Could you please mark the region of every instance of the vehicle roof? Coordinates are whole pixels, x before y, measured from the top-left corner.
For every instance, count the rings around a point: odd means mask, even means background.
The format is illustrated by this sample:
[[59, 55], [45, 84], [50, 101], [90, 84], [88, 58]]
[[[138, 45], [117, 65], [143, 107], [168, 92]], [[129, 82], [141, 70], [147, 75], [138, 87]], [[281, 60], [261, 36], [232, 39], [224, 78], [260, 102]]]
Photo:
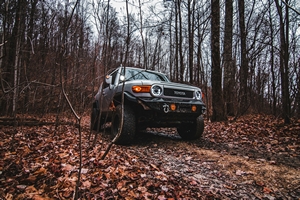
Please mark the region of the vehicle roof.
[[124, 66], [118, 66], [120, 67], [110, 69], [107, 73], [108, 74], [109, 74], [116, 70], [120, 68], [124, 68], [128, 69], [127, 68], [141, 71], [145, 70], [146, 71], [154, 73], [158, 73], [167, 77], [168, 76], [164, 73], [158, 71], [152, 70], [141, 68], [136, 67]]

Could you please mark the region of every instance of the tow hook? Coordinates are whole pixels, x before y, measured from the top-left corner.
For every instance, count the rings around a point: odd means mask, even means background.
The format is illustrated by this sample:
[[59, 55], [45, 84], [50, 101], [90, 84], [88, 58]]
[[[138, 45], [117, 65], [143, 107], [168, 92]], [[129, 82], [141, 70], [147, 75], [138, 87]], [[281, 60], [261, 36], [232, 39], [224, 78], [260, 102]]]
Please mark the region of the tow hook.
[[164, 104], [163, 107], [163, 111], [166, 113], [168, 113], [170, 109], [168, 104]]

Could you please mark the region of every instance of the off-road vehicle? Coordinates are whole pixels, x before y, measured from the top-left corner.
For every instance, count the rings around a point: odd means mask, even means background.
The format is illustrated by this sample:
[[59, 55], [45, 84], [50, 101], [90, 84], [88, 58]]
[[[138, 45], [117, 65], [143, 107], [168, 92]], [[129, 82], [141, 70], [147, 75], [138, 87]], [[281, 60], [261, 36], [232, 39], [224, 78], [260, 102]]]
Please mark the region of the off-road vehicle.
[[[121, 133], [116, 143], [121, 144], [130, 144], [134, 138], [135, 134], [140, 130], [146, 129], [148, 127], [176, 127], [179, 135], [184, 139], [196, 139], [202, 136], [204, 128], [204, 123], [202, 115], [207, 109], [202, 100], [202, 93], [200, 88], [190, 85], [171, 82], [163, 73], [138, 68], [126, 67], [119, 67], [107, 75], [104, 80], [95, 96], [91, 117], [91, 128], [98, 131], [107, 122], [111, 122], [111, 134], [113, 138], [120, 132]], [[124, 97], [123, 100], [124, 106], [122, 109], [122, 89]], [[120, 125], [123, 118], [123, 126]]]

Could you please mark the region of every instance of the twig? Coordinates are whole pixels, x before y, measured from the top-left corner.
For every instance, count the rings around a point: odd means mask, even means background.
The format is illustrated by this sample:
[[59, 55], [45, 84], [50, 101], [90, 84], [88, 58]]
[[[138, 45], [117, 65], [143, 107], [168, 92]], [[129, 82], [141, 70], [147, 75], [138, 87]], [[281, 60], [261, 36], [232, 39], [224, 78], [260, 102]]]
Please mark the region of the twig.
[[[81, 128], [81, 124], [80, 126], [81, 121], [81, 117], [77, 114], [72, 105], [69, 99], [66, 94], [64, 89], [64, 85], [62, 69], [62, 62], [64, 54], [62, 50], [60, 53], [60, 65], [59, 63], [60, 69], [60, 80], [61, 90], [69, 106], [77, 120], [78, 125], [79, 137], [79, 143], [80, 159], [78, 175], [78, 179], [76, 185], [74, 199], [77, 200], [78, 198], [78, 191], [81, 179], [80, 180], [81, 175], [82, 157], [82, 153]], [[64, 31], [63, 37], [63, 41], [65, 41], [65, 38], [67, 34], [67, 31], [70, 25], [71, 21], [71, 20], [74, 14], [74, 12], [78, 4], [79, 0], [76, 0], [76, 2], [72, 10], [72, 12], [69, 18], [69, 20]], [[63, 51], [63, 46], [62, 49]]]
[[295, 9], [288, 4], [283, 0], [281, 0], [282, 2], [283, 3], [290, 9], [292, 10], [299, 15], [300, 15], [300, 12]]

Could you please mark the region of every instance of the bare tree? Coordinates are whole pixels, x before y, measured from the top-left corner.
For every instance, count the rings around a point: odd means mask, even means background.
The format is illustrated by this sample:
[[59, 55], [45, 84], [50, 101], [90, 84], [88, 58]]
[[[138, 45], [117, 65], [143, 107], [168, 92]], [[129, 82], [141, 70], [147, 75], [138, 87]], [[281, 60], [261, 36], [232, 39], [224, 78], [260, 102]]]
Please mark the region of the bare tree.
[[240, 90], [239, 94], [240, 104], [239, 111], [237, 115], [237, 117], [244, 114], [247, 110], [249, 106], [248, 101], [248, 89], [247, 85], [248, 77], [248, 67], [246, 40], [247, 42], [247, 36], [245, 24], [245, 14], [244, 16], [245, 10], [244, 12], [245, 8], [244, 0], [240, 0], [238, 1], [239, 19], [240, 41], [241, 50], [240, 54], [241, 59], [240, 66], [240, 86], [239, 90]]
[[[281, 82], [282, 102], [283, 114], [284, 122], [287, 124], [291, 123], [290, 122], [290, 115], [291, 111], [289, 90], [289, 55], [288, 51], [289, 47], [289, 11], [287, 6], [286, 5], [285, 13], [285, 17], [283, 11], [283, 7], [279, 2], [278, 0], [275, 0], [275, 2], [277, 10], [279, 16], [280, 32], [280, 66]], [[286, 0], [287, 5], [289, 0]]]
[[128, 60], [129, 52], [129, 48], [131, 36], [130, 29], [130, 16], [128, 8], [128, 0], [126, 0], [126, 8], [127, 24], [127, 30], [126, 43], [125, 41], [126, 47], [125, 54], [124, 65], [126, 66], [129, 59]]
[[222, 74], [220, 64], [220, 5], [219, 0], [212, 0], [211, 3], [211, 52], [212, 68], [211, 66], [212, 72], [211, 76], [212, 84], [212, 107], [213, 111], [212, 116], [212, 121], [219, 121], [226, 120], [226, 116], [225, 116], [223, 99], [222, 92], [221, 84]]
[[145, 41], [143, 31], [143, 14], [141, 0], [137, 1], [139, 2], [139, 9], [140, 25], [140, 34], [142, 42], [143, 58], [143, 66], [146, 70], [148, 68], [147, 63], [147, 55]]
[[[273, 114], [276, 115], [276, 105], [277, 101], [276, 92], [276, 84], [275, 69], [275, 55], [274, 38], [274, 30], [272, 14], [271, 9], [269, 9], [269, 19], [270, 37], [270, 62], [271, 80], [272, 102], [269, 103], [271, 103], [272, 111]], [[271, 7], [271, 1], [268, 2], [269, 7]]]
[[232, 50], [233, 28], [233, 0], [226, 0], [225, 3], [225, 23], [224, 44], [224, 51], [223, 55], [224, 55], [223, 61], [224, 75], [224, 87], [223, 89], [224, 93], [224, 97], [226, 114], [233, 116], [234, 114], [234, 101], [235, 95], [234, 91], [235, 75], [236, 71], [235, 64], [233, 61], [232, 54]]
[[194, 83], [194, 39], [195, 21], [195, 9], [196, 1], [188, 0], [187, 4], [188, 6], [188, 35], [189, 53], [188, 58], [189, 62], [189, 75], [190, 83]]

